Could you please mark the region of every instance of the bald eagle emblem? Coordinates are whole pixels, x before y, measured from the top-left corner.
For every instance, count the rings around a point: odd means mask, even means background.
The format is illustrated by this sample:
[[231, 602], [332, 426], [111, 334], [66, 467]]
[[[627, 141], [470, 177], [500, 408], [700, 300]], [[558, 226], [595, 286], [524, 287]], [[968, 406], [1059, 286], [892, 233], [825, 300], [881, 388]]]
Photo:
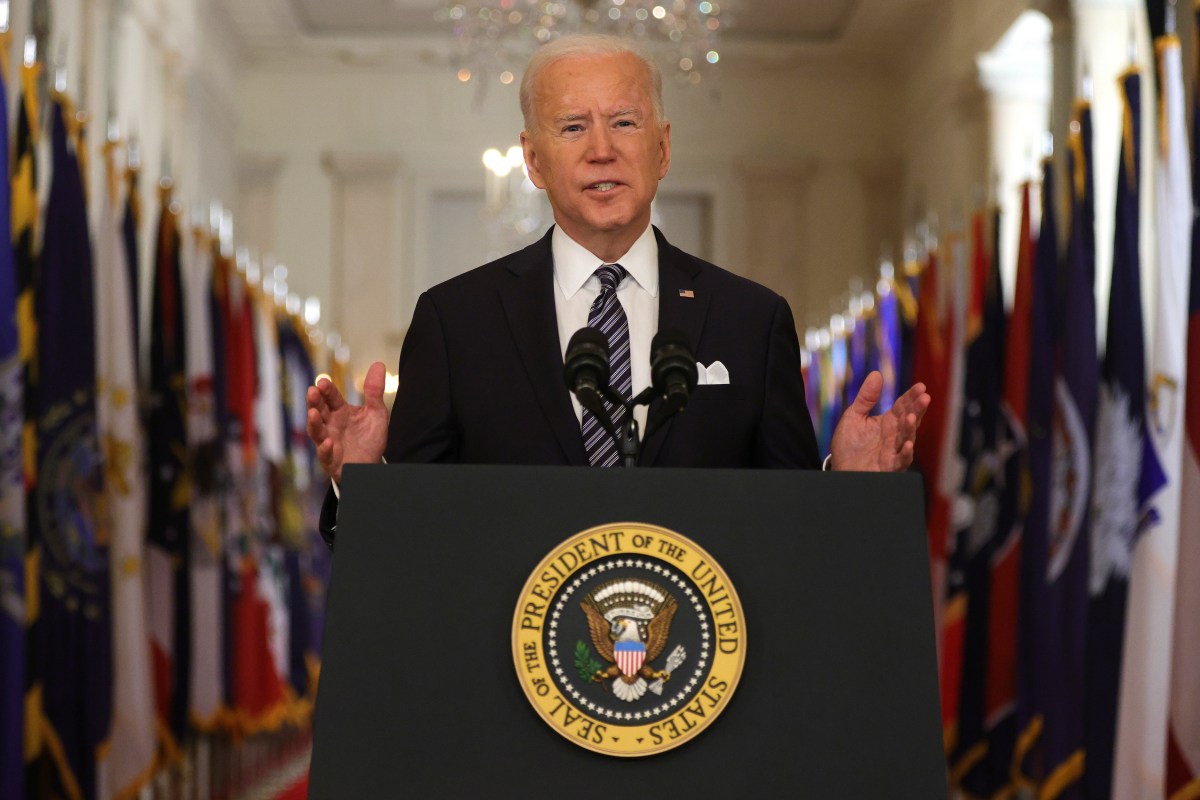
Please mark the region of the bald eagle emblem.
[[651, 664], [662, 654], [668, 643], [671, 623], [678, 607], [675, 599], [662, 588], [646, 580], [617, 578], [603, 583], [581, 601], [581, 608], [586, 616], [592, 644], [602, 659], [608, 662], [607, 667], [592, 660], [582, 641], [578, 650], [577, 664], [582, 678], [605, 685], [610, 681], [614, 696], [628, 703], [643, 697], [647, 689], [661, 695], [663, 684], [686, 657], [683, 647], [678, 645], [671, 653], [663, 670], [655, 670]]

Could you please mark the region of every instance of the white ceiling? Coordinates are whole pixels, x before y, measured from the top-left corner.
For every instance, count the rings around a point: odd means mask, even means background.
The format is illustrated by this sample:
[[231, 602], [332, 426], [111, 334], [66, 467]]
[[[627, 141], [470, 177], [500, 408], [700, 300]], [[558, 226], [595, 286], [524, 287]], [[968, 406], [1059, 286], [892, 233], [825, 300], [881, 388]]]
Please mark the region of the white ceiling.
[[[442, 3], [437, 0], [288, 0], [302, 28], [310, 35], [409, 35], [444, 30], [445, 25], [435, 20], [435, 13]], [[839, 37], [856, 11], [867, 0], [724, 0], [722, 17], [731, 23], [729, 35], [733, 37], [760, 36], [828, 41]], [[893, 1], [887, 5], [902, 6], [906, 3]]]
[[[252, 57], [268, 58], [317, 52], [334, 53], [344, 61], [386, 59], [406, 50], [427, 61], [433, 57], [429, 44], [449, 37], [447, 24], [435, 19], [442, 0], [218, 0], [229, 18], [244, 53]], [[722, 45], [731, 56], [736, 49], [748, 59], [774, 60], [817, 55], [876, 64], [896, 62], [935, 9], [945, 5], [946, 0], [722, 0], [722, 19], [729, 25], [722, 30]], [[572, 0], [576, 2], [604, 2], [608, 0]]]

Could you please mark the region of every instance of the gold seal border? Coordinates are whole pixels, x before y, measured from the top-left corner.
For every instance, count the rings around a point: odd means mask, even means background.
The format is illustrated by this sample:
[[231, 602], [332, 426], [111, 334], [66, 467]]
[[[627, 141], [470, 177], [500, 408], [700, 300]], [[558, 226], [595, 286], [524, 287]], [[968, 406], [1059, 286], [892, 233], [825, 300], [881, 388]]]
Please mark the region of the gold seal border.
[[[512, 642], [514, 665], [520, 685], [531, 705], [552, 730], [577, 745], [601, 754], [618, 757], [644, 757], [663, 753], [690, 741], [708, 727], [724, 710], [739, 684], [746, 654], [746, 627], [744, 613], [735, 588], [720, 564], [693, 540], [669, 529], [641, 522], [618, 522], [599, 525], [577, 533], [552, 548], [531, 573], [518, 598], [513, 617]], [[603, 731], [615, 726], [621, 730], [621, 740], [636, 741], [637, 735], [653, 739], [651, 730], [683, 717], [683, 713], [704, 696], [704, 685], [682, 709], [648, 724], [622, 725], [579, 709], [559, 691], [552, 677], [543, 642], [544, 624], [530, 629], [522, 621], [539, 619], [530, 615], [528, 603], [544, 604], [543, 612], [549, 613], [551, 602], [564, 585], [595, 560], [623, 555], [646, 556], [665, 561], [699, 588], [701, 583], [693, 575], [693, 561], [709, 566], [726, 598], [732, 612], [736, 630], [726, 639], [737, 642], [734, 653], [722, 653], [719, 645], [714, 647], [704, 679], [705, 687], [715, 678], [727, 684], [713, 705], [704, 710], [702, 718], [672, 738], [631, 751], [605, 746]], [[571, 554], [580, 561], [543, 594], [534, 592], [544, 577], [564, 554]], [[615, 535], [625, 538], [601, 554], [583, 559], [577, 546], [590, 544], [595, 538]], [[717, 611], [704, 589], [699, 592], [713, 622], [714, 641], [719, 642]], [[553, 715], [564, 707], [572, 718], [569, 728], [579, 722], [579, 730], [569, 730]], [[661, 551], [663, 542], [681, 549], [684, 556], [673, 559]], [[639, 536], [650, 543], [645, 547], [633, 546]], [[649, 546], [657, 544], [654, 552], [648, 552]]]

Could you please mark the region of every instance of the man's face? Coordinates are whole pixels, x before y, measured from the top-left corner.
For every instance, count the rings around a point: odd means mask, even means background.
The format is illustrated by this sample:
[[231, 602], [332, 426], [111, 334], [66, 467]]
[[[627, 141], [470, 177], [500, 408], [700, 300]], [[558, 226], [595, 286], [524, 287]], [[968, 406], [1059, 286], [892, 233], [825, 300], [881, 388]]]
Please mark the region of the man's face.
[[651, 203], [660, 179], [666, 175], [670, 160], [670, 126], [654, 117], [648, 73], [639, 59], [630, 53], [562, 58], [545, 68], [534, 87], [533, 102], [538, 131], [523, 133], [521, 138], [531, 181], [547, 191], [556, 221], [574, 240], [596, 252], [608, 243], [620, 243], [627, 249], [649, 224]]

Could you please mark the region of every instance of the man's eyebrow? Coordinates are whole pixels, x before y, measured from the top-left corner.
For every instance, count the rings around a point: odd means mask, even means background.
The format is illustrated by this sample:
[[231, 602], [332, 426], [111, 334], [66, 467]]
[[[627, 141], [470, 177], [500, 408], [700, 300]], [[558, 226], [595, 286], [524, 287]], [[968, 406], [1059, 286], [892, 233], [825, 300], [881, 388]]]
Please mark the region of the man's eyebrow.
[[581, 120], [587, 119], [589, 115], [581, 112], [573, 112], [555, 117], [555, 122], [560, 123], [575, 122]]
[[609, 115], [611, 117], [616, 117], [629, 115], [636, 116], [640, 116], [641, 114], [640, 110], [636, 107], [627, 107], [616, 110]]

